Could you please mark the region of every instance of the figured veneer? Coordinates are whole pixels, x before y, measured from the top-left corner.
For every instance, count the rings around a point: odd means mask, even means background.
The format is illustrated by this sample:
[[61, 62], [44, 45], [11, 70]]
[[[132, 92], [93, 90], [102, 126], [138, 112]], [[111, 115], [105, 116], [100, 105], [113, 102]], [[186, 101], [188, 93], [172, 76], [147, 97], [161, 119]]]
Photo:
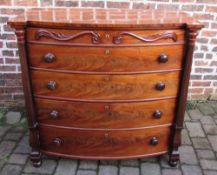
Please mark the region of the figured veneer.
[[48, 127], [44, 126], [40, 128], [41, 147], [42, 151], [47, 153], [53, 155], [78, 158], [99, 159], [122, 159], [140, 157], [153, 155], [158, 154], [166, 153], [168, 150], [169, 135], [170, 131], [170, 127], [162, 127], [151, 129], [124, 130], [113, 131], [107, 130], [102, 130], [94, 131], [90, 130], [70, 129], [60, 129], [53, 127]]
[[175, 112], [175, 105], [176, 99], [171, 99], [155, 101], [146, 102], [122, 103], [99, 103], [69, 102], [36, 98], [35, 103], [37, 111], [37, 118], [41, 125], [42, 124], [60, 126], [72, 127], [77, 128], [108, 128], [112, 129], [117, 128], [126, 128], [151, 127], [158, 125], [172, 124]]
[[[122, 48], [118, 47], [80, 47], [62, 46], [44, 45], [28, 44], [29, 56], [29, 60], [30, 64], [33, 68], [52, 69], [56, 71], [84, 72], [93, 73], [99, 72], [100, 73], [104, 73], [106, 72], [111, 74], [114, 73], [141, 72], [145, 73], [161, 71], [165, 71], [180, 70], [182, 65], [182, 59], [184, 51], [184, 45], [163, 46], [153, 47], [126, 47]], [[47, 59], [52, 59], [52, 61], [47, 61]], [[166, 56], [167, 61], [163, 60]], [[109, 54], [105, 53], [109, 51]]]
[[[126, 100], [152, 98], [162, 97], [169, 96], [177, 96], [178, 91], [178, 87], [180, 72], [163, 73], [153, 74], [124, 75], [97, 75], [75, 74], [71, 74], [59, 73], [44, 71], [31, 71], [31, 76], [33, 87], [33, 94], [35, 95], [51, 97], [61, 97], [67, 99], [78, 99], [111, 100]], [[51, 82], [55, 84], [55, 88], [48, 88]], [[163, 84], [164, 88], [161, 86]]]

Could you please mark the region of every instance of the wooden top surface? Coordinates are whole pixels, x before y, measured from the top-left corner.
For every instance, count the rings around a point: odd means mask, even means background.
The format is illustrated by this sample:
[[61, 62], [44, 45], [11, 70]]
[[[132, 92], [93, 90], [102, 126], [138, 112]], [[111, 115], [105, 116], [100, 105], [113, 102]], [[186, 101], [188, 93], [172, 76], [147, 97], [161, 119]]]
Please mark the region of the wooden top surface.
[[43, 27], [62, 28], [81, 27], [85, 27], [114, 28], [112, 27], [121, 28], [145, 28], [149, 29], [162, 28], [188, 28], [199, 29], [203, 27], [203, 25], [199, 23], [195, 19], [191, 17], [187, 14], [179, 11], [151, 10], [140, 10], [118, 9], [95, 9], [65, 8], [61, 8], [55, 9], [50, 8], [48, 9], [44, 8], [42, 9], [31, 9], [19, 15], [15, 18], [10, 20], [8, 22], [12, 27], [17, 28], [21, 28], [27, 26], [31, 26], [36, 27], [38, 26]]

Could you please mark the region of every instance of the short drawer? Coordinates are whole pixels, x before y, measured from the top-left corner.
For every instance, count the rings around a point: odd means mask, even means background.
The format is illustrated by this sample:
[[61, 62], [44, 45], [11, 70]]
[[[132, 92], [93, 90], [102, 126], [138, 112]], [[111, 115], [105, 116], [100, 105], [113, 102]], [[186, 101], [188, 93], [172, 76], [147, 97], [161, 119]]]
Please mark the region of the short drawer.
[[39, 96], [43, 96], [47, 97], [58, 98], [73, 100], [134, 100], [152, 98], [157, 98], [171, 96], [176, 96], [178, 92], [179, 76], [180, 72], [163, 73], [153, 74], [119, 75], [97, 75], [75, 74], [71, 74], [59, 73], [44, 71], [31, 71], [33, 90], [34, 95]]
[[48, 127], [40, 127], [40, 139], [41, 147], [42, 151], [48, 153], [56, 155], [65, 155], [69, 157], [98, 159], [127, 158], [140, 157], [155, 154], [155, 155], [164, 153], [168, 151], [170, 127], [165, 127], [148, 129], [132, 130], [118, 130], [114, 131], [104, 130], [86, 130], [64, 129]]
[[86, 45], [97, 45], [104, 44], [121, 45], [144, 44], [144, 45], [164, 43], [165, 44], [175, 44], [184, 42], [184, 30], [132, 30], [127, 29], [119, 30], [102, 30], [92, 29], [78, 30], [74, 29], [68, 30], [58, 29], [36, 28], [27, 28], [27, 40], [32, 43], [48, 43], [53, 44], [57, 43], [62, 44], [69, 43], [67, 44]]
[[181, 69], [184, 50], [184, 45], [159, 46], [153, 47], [76, 47], [59, 45], [59, 46], [48, 45], [44, 45], [28, 44], [29, 61], [31, 66], [35, 68], [53, 69], [57, 70], [68, 71], [97, 72], [137, 72], [160, 71], [164, 71], [177, 69]]
[[106, 129], [123, 128], [134, 128], [151, 126], [168, 124], [172, 124], [174, 118], [175, 106], [176, 99], [171, 99], [155, 101], [148, 102], [126, 103], [95, 103], [73, 102], [69, 102], [53, 100], [41, 99], [36, 98], [35, 102], [37, 114], [37, 119], [40, 124], [62, 126], [80, 128], [102, 128]]

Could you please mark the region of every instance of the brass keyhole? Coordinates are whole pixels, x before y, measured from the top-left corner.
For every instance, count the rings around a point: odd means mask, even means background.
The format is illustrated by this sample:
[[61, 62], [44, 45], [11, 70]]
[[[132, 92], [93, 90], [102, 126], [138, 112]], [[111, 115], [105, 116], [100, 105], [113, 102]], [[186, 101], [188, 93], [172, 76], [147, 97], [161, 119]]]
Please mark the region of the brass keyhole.
[[108, 39], [110, 38], [110, 35], [109, 34], [105, 34], [105, 38]]
[[110, 54], [110, 50], [108, 49], [106, 49], [105, 52], [106, 55], [109, 55]]
[[104, 108], [105, 111], [108, 112], [110, 111], [110, 106], [109, 105], [105, 105]]

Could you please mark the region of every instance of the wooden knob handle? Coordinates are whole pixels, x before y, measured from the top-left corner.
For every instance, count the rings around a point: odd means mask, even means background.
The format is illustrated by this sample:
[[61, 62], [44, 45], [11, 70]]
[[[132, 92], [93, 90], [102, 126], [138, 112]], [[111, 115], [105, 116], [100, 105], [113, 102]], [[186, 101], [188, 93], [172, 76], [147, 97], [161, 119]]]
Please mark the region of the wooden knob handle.
[[60, 138], [56, 138], [53, 140], [53, 144], [57, 146], [61, 146], [62, 144], [62, 140]]
[[50, 63], [54, 61], [55, 57], [55, 55], [51, 53], [48, 53], [44, 55], [44, 61], [48, 63]]
[[156, 137], [152, 137], [150, 141], [150, 144], [154, 146], [158, 144], [158, 139]]
[[52, 110], [49, 114], [50, 117], [54, 119], [58, 118], [59, 114], [58, 115], [58, 111], [54, 110]]
[[153, 114], [154, 117], [158, 119], [160, 119], [162, 116], [162, 112], [160, 110], [156, 110]]
[[168, 60], [168, 56], [166, 54], [162, 53], [161, 55], [160, 53], [159, 60], [157, 60], [161, 63], [166, 63]]
[[162, 82], [158, 82], [155, 86], [156, 89], [161, 91], [165, 89], [165, 84]]
[[54, 81], [49, 81], [47, 85], [47, 88], [51, 90], [52, 90], [56, 89], [57, 83]]

